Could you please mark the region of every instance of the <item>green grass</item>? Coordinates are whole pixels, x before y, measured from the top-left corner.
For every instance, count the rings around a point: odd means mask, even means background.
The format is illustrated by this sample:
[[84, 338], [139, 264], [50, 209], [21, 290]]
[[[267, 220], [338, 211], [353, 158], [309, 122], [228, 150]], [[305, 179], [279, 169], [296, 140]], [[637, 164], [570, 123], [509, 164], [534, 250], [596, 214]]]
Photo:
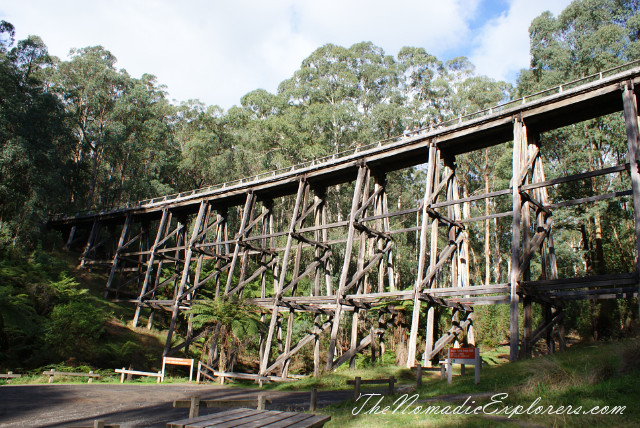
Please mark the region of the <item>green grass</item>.
[[[483, 367], [480, 385], [473, 385], [473, 368], [463, 377], [455, 376], [451, 387], [434, 373], [417, 393], [422, 401], [408, 408], [402, 407], [393, 415], [393, 402], [401, 396], [385, 397], [379, 408], [392, 407], [384, 414], [364, 414], [373, 409], [372, 400], [355, 417], [351, 412], [359, 404], [352, 401], [325, 409], [323, 413], [332, 414], [332, 420], [326, 427], [433, 426], [438, 427], [515, 426], [524, 421], [542, 426], [592, 427], [605, 426], [640, 427], [640, 408], [638, 404], [640, 396], [640, 341], [634, 340], [608, 343], [578, 345], [563, 353], [507, 364]], [[407, 414], [418, 406], [449, 406], [453, 409], [464, 401], [448, 402], [441, 400], [429, 402], [425, 400], [452, 394], [470, 395], [479, 393], [504, 393], [509, 395], [501, 403], [487, 408], [487, 412], [510, 406], [523, 406], [523, 412], [540, 396], [539, 402], [531, 410], [541, 405], [545, 408], [552, 405], [555, 410], [565, 405], [564, 414], [550, 415], [514, 415], [510, 418], [504, 414], [492, 419], [485, 415], [428, 415], [400, 414], [403, 408]], [[626, 406], [622, 415], [568, 415], [566, 406], [572, 406], [573, 411], [580, 405], [583, 412], [597, 406]], [[472, 408], [490, 403], [491, 398], [471, 398], [477, 401]]]

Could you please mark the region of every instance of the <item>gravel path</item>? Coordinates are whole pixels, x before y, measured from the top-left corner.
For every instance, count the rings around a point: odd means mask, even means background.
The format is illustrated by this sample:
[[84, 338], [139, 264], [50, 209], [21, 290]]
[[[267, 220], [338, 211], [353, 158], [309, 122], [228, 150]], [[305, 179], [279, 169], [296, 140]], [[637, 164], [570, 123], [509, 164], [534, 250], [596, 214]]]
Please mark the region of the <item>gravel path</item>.
[[[166, 385], [144, 384], [54, 384], [52, 385], [12, 385], [0, 386], [0, 427], [12, 428], [25, 427], [68, 427], [93, 425], [93, 420], [101, 419], [110, 424], [120, 424], [121, 428], [140, 427], [164, 427], [167, 422], [187, 417], [188, 409], [172, 409], [172, 401], [198, 396], [202, 399], [240, 399], [255, 398], [260, 390], [236, 388], [213, 385], [172, 384]], [[274, 409], [299, 411], [308, 410], [309, 392], [292, 392], [264, 391], [273, 402], [266, 409]], [[353, 391], [318, 391], [318, 407], [322, 407], [352, 398]], [[200, 408], [201, 414], [223, 410]]]

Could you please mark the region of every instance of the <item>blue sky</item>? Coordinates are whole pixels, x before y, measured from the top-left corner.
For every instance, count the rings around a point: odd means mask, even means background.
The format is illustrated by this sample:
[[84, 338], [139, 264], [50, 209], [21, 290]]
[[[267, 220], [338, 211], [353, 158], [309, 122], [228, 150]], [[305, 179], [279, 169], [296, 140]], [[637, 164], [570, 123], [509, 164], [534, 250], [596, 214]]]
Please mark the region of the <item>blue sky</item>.
[[171, 98], [177, 102], [197, 98], [209, 105], [216, 104], [226, 109], [239, 102], [242, 96], [253, 89], [262, 88], [275, 93], [279, 83], [290, 77], [304, 59], [323, 44], [334, 43], [347, 47], [362, 41], [370, 41], [394, 56], [402, 46], [422, 47], [442, 60], [465, 55], [475, 64], [477, 73], [513, 82], [519, 70], [529, 66], [528, 27], [532, 19], [547, 10], [557, 15], [569, 4], [569, 0], [403, 0], [392, 2], [386, 0], [237, 0], [233, 2], [216, 0], [187, 0], [180, 2], [169, 0], [21, 0], [0, 0], [0, 18], [15, 24], [18, 40], [34, 33], [42, 38], [53, 54], [65, 60], [71, 48], [101, 45], [110, 50], [118, 59], [117, 67], [126, 69], [135, 78], [147, 73], [157, 76], [159, 82], [166, 85]]

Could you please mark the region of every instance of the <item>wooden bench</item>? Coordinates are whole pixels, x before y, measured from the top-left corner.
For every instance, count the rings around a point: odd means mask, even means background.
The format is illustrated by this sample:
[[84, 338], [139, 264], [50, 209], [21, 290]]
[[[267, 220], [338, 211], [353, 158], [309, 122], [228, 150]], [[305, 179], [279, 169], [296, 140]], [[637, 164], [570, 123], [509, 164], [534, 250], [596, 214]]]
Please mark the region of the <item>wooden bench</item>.
[[0, 379], [7, 379], [7, 384], [10, 384], [12, 378], [13, 379], [19, 378], [23, 375], [21, 374], [15, 374], [11, 371], [7, 372], [9, 373], [4, 374], [0, 374]]
[[99, 374], [94, 374], [93, 370], [88, 373], [61, 372], [50, 369], [52, 370], [43, 372], [43, 375], [49, 375], [48, 383], [53, 383], [54, 377], [57, 376], [62, 376], [83, 377], [88, 377], [88, 383], [92, 383], [94, 377], [98, 379], [101, 377]]
[[221, 408], [244, 407], [256, 407], [257, 410], [265, 410], [265, 404], [271, 404], [271, 400], [266, 398], [263, 394], [259, 394], [256, 399], [230, 399], [200, 400], [200, 397], [193, 397], [189, 400], [177, 400], [173, 402], [173, 408], [189, 408], [189, 417], [191, 418], [199, 416], [199, 407], [210, 408]]
[[155, 372], [157, 373], [152, 372], [148, 372], [132, 370], [127, 369], [124, 367], [121, 369], [115, 369], [116, 374], [117, 373], [121, 373], [121, 378], [120, 383], [124, 383], [125, 378], [125, 374], [129, 374], [134, 375], [152, 377], [157, 377], [157, 383], [161, 383], [160, 382], [162, 378], [162, 373], [161, 371]]
[[257, 410], [240, 408], [192, 418], [185, 419], [167, 423], [166, 428], [183, 428], [213, 426], [219, 426], [257, 428], [268, 426], [272, 427], [309, 428], [314, 428], [321, 427], [332, 418], [330, 416], [307, 413], [287, 412], [271, 410]]
[[354, 385], [354, 399], [357, 400], [360, 396], [360, 389], [361, 385], [375, 385], [388, 384], [387, 395], [393, 395], [395, 390], [394, 387], [396, 380], [393, 375], [387, 379], [376, 379], [362, 380], [361, 377], [356, 377], [355, 380], [348, 380], [346, 385]]

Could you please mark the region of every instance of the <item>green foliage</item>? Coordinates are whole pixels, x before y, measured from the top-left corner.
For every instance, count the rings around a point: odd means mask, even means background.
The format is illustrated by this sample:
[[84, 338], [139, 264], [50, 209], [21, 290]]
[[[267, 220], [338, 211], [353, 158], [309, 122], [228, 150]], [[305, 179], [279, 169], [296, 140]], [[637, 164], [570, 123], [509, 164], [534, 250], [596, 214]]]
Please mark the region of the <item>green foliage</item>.
[[260, 312], [258, 308], [241, 302], [236, 298], [230, 298], [228, 299], [217, 299], [195, 304], [189, 312], [193, 317], [191, 321], [194, 328], [201, 328], [207, 325], [217, 324], [225, 327], [227, 331], [231, 332], [234, 338], [239, 339], [247, 337], [255, 337], [262, 331], [264, 331], [264, 326], [260, 319]]
[[55, 307], [50, 315], [45, 331], [45, 342], [58, 356], [75, 358], [80, 361], [87, 361], [96, 355], [98, 341], [103, 333], [106, 316], [105, 312], [85, 302], [73, 301]]

